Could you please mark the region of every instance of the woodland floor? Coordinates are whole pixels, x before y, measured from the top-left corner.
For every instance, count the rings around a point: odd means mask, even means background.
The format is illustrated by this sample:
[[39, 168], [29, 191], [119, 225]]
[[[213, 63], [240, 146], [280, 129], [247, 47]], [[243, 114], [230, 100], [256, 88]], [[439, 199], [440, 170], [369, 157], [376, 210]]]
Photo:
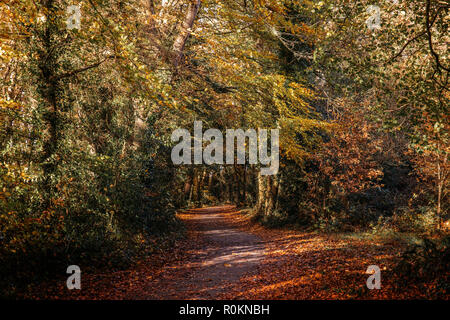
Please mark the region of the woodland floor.
[[[189, 210], [178, 215], [186, 224], [188, 232], [187, 238], [177, 242], [173, 250], [164, 254], [156, 255], [127, 270], [96, 274], [82, 273], [82, 289], [69, 291], [65, 287], [65, 281], [46, 285], [25, 298], [64, 299], [411, 299], [424, 298], [419, 288], [399, 288], [393, 284], [390, 271], [397, 256], [403, 248], [399, 243], [349, 239], [345, 239], [341, 237], [294, 230], [266, 229], [255, 223], [232, 206], [222, 206]], [[381, 269], [381, 280], [382, 286], [380, 290], [367, 290], [366, 283], [368, 276], [365, 272], [369, 265], [378, 265]]]

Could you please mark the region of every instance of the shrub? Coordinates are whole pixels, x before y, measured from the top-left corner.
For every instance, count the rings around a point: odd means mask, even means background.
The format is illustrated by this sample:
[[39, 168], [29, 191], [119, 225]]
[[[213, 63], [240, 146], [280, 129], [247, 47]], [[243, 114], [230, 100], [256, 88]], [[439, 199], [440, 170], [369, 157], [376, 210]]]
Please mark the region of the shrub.
[[429, 294], [436, 296], [448, 296], [450, 280], [450, 236], [448, 235], [439, 240], [435, 240], [424, 238], [420, 244], [411, 245], [402, 255], [394, 271], [398, 278], [398, 280], [403, 286], [407, 283], [411, 284], [420, 285], [425, 283], [429, 284], [423, 288], [429, 291]]

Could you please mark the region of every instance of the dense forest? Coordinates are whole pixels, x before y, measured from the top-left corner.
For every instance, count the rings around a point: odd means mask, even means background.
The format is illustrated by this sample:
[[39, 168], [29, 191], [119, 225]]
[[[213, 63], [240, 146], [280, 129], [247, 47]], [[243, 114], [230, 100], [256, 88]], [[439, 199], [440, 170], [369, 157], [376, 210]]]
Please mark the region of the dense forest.
[[[394, 240], [400, 251], [391, 272], [423, 282], [427, 297], [448, 298], [450, 253], [449, 222], [449, 47], [449, 2], [434, 0], [337, 0], [333, 1], [281, 0], [0, 0], [0, 291], [2, 297], [16, 297], [33, 286], [65, 274], [68, 265], [80, 265], [83, 270], [126, 269], [145, 258], [152, 258], [181, 250], [177, 243], [190, 236], [179, 214], [189, 209], [231, 204], [265, 232], [283, 230], [340, 236], [353, 236]], [[261, 174], [261, 162], [252, 162], [175, 164], [171, 158], [175, 144], [171, 133], [180, 127], [194, 132], [194, 123], [201, 121], [203, 133], [209, 129], [279, 130], [279, 170], [274, 176]]]

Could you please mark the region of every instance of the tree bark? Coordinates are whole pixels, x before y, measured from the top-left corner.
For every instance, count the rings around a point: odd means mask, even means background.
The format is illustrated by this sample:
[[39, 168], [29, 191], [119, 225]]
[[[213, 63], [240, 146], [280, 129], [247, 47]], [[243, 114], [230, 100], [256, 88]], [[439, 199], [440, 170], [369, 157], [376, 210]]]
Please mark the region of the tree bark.
[[281, 174], [279, 174], [275, 177], [275, 181], [274, 186], [275, 187], [274, 194], [274, 209], [277, 211], [279, 208], [279, 200], [282, 193], [282, 178]]
[[242, 202], [245, 206], [246, 201], [247, 183], [247, 166], [245, 163], [244, 167], [243, 180], [243, 187]]
[[277, 180], [273, 176], [269, 176], [266, 178], [267, 184], [265, 195], [265, 206], [264, 215], [266, 215], [266, 216], [271, 214], [274, 208], [275, 192], [276, 188], [275, 184], [277, 183], [273, 180]]
[[185, 183], [184, 190], [184, 199], [182, 200], [189, 200], [190, 198], [191, 191], [193, 183], [194, 178], [193, 175], [194, 174], [193, 170], [190, 170], [187, 180]]
[[258, 171], [257, 176], [258, 192], [256, 208], [256, 215], [260, 215], [264, 214], [264, 201], [265, 189], [265, 185], [264, 176], [261, 175], [260, 171]]
[[41, 165], [43, 169], [43, 176], [42, 193], [44, 196], [44, 207], [50, 206], [52, 196], [56, 190], [56, 183], [53, 177], [57, 170], [59, 164], [59, 160], [57, 154], [62, 136], [62, 124], [59, 107], [60, 103], [58, 97], [60, 89], [58, 85], [59, 81], [56, 75], [58, 57], [56, 55], [57, 50], [54, 50], [55, 41], [54, 37], [59, 31], [58, 25], [52, 15], [55, 14], [56, 8], [53, 0], [49, 0], [45, 2], [45, 7], [47, 14], [45, 28], [42, 39], [42, 49], [38, 56], [39, 60], [38, 62], [40, 71], [39, 80], [42, 85], [38, 92], [45, 107], [43, 114], [43, 120], [46, 132], [43, 144], [43, 150], [41, 158]]
[[173, 47], [174, 58], [173, 59], [173, 63], [175, 67], [178, 67], [182, 60], [183, 56], [183, 51], [187, 40], [192, 31], [192, 27], [197, 16], [201, 4], [201, 0], [191, 0], [190, 4], [189, 4], [185, 18], [182, 24], [180, 32], [174, 42]]

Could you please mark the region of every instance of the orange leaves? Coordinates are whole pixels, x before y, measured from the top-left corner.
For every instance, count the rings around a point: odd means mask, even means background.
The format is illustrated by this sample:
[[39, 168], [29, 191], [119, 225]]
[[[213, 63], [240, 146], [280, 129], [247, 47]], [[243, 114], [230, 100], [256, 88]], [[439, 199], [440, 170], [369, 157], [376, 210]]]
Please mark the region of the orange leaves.
[[315, 159], [319, 162], [321, 171], [330, 178], [331, 184], [347, 192], [355, 192], [363, 190], [369, 187], [377, 185], [377, 182], [383, 174], [379, 165], [374, 158], [380, 148], [380, 143], [375, 134], [375, 128], [366, 121], [360, 113], [348, 114], [339, 119], [337, 127], [331, 132], [332, 136], [330, 141], [325, 145], [319, 153], [315, 155]]
[[[258, 234], [264, 241], [267, 253], [258, 266], [237, 281], [231, 280], [223, 282], [217, 282], [232, 271], [233, 263], [223, 263], [205, 272], [202, 262], [211, 247], [206, 238], [199, 231], [206, 226], [199, 223], [199, 210], [191, 210], [178, 214], [187, 224], [190, 236], [177, 242], [171, 251], [161, 251], [125, 270], [97, 273], [93, 270], [85, 271], [83, 278], [83, 289], [77, 292], [66, 290], [63, 280], [37, 288], [25, 298], [78, 299], [192, 299], [199, 297], [225, 299], [403, 299], [426, 297], [414, 285], [399, 291], [390, 273], [393, 265], [393, 259], [401, 248], [382, 243], [322, 236], [312, 233], [290, 230], [267, 230], [251, 223], [250, 217], [241, 214], [232, 206], [223, 208], [221, 223]], [[382, 290], [368, 290], [366, 286], [367, 276], [364, 271], [371, 264], [378, 264], [382, 270]], [[432, 288], [436, 283], [425, 283], [426, 288]], [[223, 274], [213, 270], [225, 270]], [[219, 292], [223, 294], [216, 296], [213, 292]], [[199, 271], [202, 276], [198, 278]]]

